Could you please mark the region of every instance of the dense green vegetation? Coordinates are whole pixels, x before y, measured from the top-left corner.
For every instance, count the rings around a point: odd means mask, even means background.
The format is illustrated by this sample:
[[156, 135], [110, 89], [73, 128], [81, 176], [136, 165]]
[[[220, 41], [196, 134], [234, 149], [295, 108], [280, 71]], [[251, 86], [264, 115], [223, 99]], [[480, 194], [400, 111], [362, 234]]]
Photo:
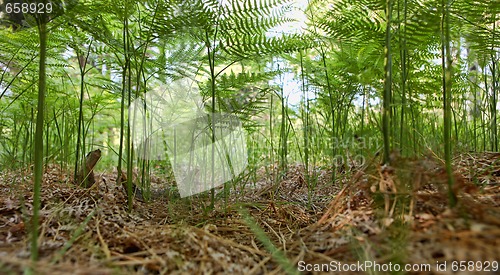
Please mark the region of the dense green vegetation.
[[[75, 178], [83, 163], [85, 154], [96, 149], [102, 149], [101, 170], [117, 169], [116, 181], [120, 185], [122, 172], [129, 179], [136, 178], [136, 184], [146, 190], [151, 175], [171, 174], [168, 157], [157, 160], [143, 159], [134, 149], [132, 127], [128, 120], [128, 106], [135, 100], [153, 92], [167, 91], [181, 79], [192, 79], [202, 99], [202, 108], [208, 113], [229, 113], [237, 115], [247, 133], [248, 165], [247, 170], [223, 186], [227, 190], [243, 187], [253, 179], [258, 168], [277, 163], [278, 173], [270, 173], [274, 182], [285, 173], [290, 163], [304, 163], [307, 187], [314, 191], [319, 167], [333, 170], [332, 185], [338, 177], [350, 176], [351, 168], [365, 165], [379, 155], [383, 164], [389, 165], [395, 156], [414, 157], [433, 155], [443, 160], [447, 167], [450, 205], [456, 205], [451, 162], [453, 154], [470, 151], [498, 151], [498, 98], [500, 82], [500, 2], [492, 0], [420, 0], [309, 0], [300, 13], [295, 1], [277, 0], [243, 1], [239, 0], [139, 1], [80, 0], [67, 3], [65, 12], [58, 10], [58, 15], [27, 16], [23, 22], [10, 22], [4, 5], [0, 36], [0, 170], [34, 168], [34, 219], [36, 223], [43, 166], [52, 163], [57, 164]], [[298, 13], [306, 17], [304, 28], [290, 32], [290, 26], [300, 25]], [[127, 183], [129, 208], [131, 208], [133, 187], [131, 179]], [[218, 199], [212, 190], [208, 211]], [[36, 251], [36, 232], [31, 246]]]

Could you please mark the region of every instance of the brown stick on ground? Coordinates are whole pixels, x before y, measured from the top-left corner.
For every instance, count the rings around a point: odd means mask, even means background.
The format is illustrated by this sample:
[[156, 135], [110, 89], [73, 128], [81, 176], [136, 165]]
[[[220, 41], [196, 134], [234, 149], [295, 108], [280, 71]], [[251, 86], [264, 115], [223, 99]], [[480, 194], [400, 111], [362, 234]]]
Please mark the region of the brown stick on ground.
[[86, 188], [90, 188], [91, 187], [95, 184], [95, 180], [93, 170], [94, 167], [100, 158], [101, 156], [101, 151], [98, 149], [88, 153], [85, 158], [85, 164], [80, 170], [79, 174], [77, 175], [77, 179], [76, 184]]

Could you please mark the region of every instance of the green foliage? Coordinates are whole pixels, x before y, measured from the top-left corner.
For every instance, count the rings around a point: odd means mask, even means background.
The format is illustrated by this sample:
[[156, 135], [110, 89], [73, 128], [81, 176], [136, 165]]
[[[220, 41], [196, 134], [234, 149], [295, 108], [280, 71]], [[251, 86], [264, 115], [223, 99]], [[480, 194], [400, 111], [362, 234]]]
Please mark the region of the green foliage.
[[[126, 165], [142, 168], [140, 182], [146, 182], [149, 164], [134, 157], [132, 142], [127, 142], [127, 114], [121, 119], [117, 110], [128, 108], [129, 100], [144, 97], [149, 92], [167, 89], [173, 81], [186, 77], [196, 81], [207, 112], [226, 112], [238, 115], [247, 131], [253, 172], [262, 164], [307, 162], [312, 166], [332, 166], [339, 157], [348, 161], [358, 154], [373, 156], [380, 149], [382, 121], [380, 115], [384, 89], [391, 91], [388, 100], [391, 120], [389, 127], [390, 146], [404, 155], [419, 155], [430, 149], [444, 155], [443, 139], [441, 41], [442, 6], [440, 1], [393, 0], [389, 35], [386, 42], [386, 0], [313, 0], [307, 7], [307, 29], [302, 34], [279, 34], [279, 26], [296, 20], [288, 12], [294, 8], [290, 0], [239, 1], [196, 0], [142, 1], [79, 0], [74, 8], [48, 22], [46, 100], [44, 120], [46, 150], [43, 158], [64, 167], [81, 160], [76, 151], [78, 135], [83, 138], [81, 151], [87, 152], [98, 147], [103, 148], [102, 170], [116, 166], [120, 156], [119, 141], [123, 141], [122, 159]], [[494, 150], [498, 144], [496, 126], [498, 94], [500, 33], [498, 23], [499, 1], [455, 0], [450, 5], [450, 49], [452, 64], [451, 141], [453, 150]], [[34, 28], [19, 29], [15, 32], [4, 28], [0, 34], [0, 168], [23, 168], [33, 163], [35, 118], [37, 114], [38, 50], [39, 42]], [[384, 66], [384, 48], [391, 46], [392, 73], [389, 85], [384, 87], [387, 70]], [[353, 141], [355, 136], [371, 140], [371, 145], [362, 148]], [[78, 134], [80, 98], [82, 110], [82, 132]], [[297, 106], [288, 105], [294, 97], [299, 97]], [[286, 94], [291, 89], [300, 95]], [[275, 63], [284, 64], [277, 69]]]

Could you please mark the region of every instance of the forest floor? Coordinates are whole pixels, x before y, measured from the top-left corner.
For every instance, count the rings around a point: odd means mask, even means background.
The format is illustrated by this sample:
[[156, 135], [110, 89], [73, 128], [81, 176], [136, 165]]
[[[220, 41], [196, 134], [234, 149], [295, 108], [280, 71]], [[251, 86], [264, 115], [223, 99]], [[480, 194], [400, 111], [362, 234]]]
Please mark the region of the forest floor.
[[[345, 274], [467, 274], [480, 268], [488, 274], [497, 274], [500, 255], [500, 153], [469, 153], [454, 158], [455, 182], [458, 205], [450, 210], [447, 201], [446, 174], [440, 161], [430, 157], [418, 159], [399, 159], [394, 166], [366, 165], [337, 173], [333, 185], [331, 169], [314, 169], [315, 186], [308, 188], [303, 165], [290, 165], [285, 175], [275, 184], [263, 168], [258, 179], [242, 188], [232, 189], [226, 201], [219, 195], [214, 210], [206, 210], [210, 200], [207, 194], [184, 198], [163, 198], [147, 203], [134, 200], [132, 212], [127, 211], [127, 200], [121, 186], [116, 186], [113, 173], [96, 173], [98, 181], [91, 189], [85, 189], [71, 185], [66, 171], [50, 165], [44, 175], [39, 246], [40, 261], [33, 265], [29, 259], [29, 218], [32, 212], [32, 176], [31, 172], [3, 171], [0, 176], [0, 274], [20, 274], [30, 265], [37, 274], [222, 274], [281, 274], [307, 270], [314, 274], [328, 271]], [[405, 269], [412, 263], [410, 272], [395, 272], [396, 268]], [[154, 177], [153, 182], [163, 184], [164, 179]], [[276, 167], [267, 167], [270, 172]]]

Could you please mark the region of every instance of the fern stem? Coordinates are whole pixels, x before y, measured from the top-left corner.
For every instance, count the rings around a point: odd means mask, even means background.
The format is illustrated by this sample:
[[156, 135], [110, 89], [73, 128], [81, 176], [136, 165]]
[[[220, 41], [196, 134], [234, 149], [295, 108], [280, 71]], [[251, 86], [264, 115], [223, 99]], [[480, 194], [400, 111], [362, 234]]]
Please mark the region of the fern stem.
[[391, 116], [390, 118], [391, 109], [390, 102], [391, 104], [392, 72], [392, 63], [391, 40], [391, 32], [392, 10], [392, 0], [386, 0], [386, 20], [385, 43], [385, 77], [383, 99], [382, 124], [383, 138], [384, 144], [384, 148], [383, 163], [389, 163], [390, 145], [390, 124]]

